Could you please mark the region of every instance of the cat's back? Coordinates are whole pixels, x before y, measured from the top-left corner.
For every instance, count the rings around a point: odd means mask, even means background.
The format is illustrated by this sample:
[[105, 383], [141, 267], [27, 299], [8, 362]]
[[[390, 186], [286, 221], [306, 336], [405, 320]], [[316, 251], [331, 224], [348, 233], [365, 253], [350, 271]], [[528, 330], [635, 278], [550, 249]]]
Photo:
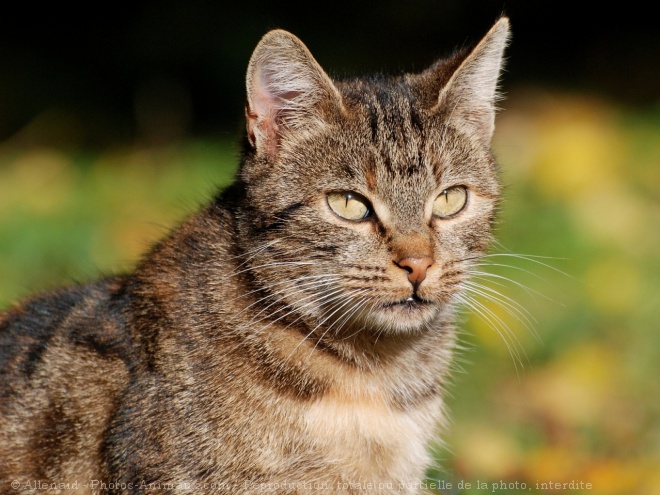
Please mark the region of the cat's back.
[[51, 465], [53, 449], [64, 447], [80, 452], [90, 452], [85, 456], [73, 456], [87, 461], [70, 466], [72, 475], [90, 474], [96, 464], [93, 453], [99, 450], [95, 444], [102, 436], [114, 408], [117, 396], [127, 385], [132, 364], [130, 337], [125, 319], [128, 302], [127, 279], [116, 277], [85, 285], [75, 286], [36, 296], [0, 314], [0, 458], [11, 463], [0, 468], [0, 478], [7, 474], [40, 476], [48, 474], [39, 472]]
[[21, 386], [39, 378], [40, 368], [47, 364], [55, 364], [63, 360], [78, 361], [88, 356], [106, 361], [118, 359], [124, 361], [128, 360], [128, 335], [125, 319], [128, 297], [126, 290], [126, 280], [119, 276], [84, 285], [77, 285], [37, 295], [0, 314], [0, 396], [5, 406]]

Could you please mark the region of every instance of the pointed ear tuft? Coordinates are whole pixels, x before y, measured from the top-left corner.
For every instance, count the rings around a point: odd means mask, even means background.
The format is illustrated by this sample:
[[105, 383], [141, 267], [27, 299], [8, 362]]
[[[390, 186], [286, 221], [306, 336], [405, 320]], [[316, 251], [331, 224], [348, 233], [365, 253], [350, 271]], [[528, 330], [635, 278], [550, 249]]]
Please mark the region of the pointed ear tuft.
[[503, 63], [503, 54], [509, 38], [509, 23], [508, 18], [502, 16], [471, 52], [463, 60], [440, 92], [437, 108], [448, 109], [451, 121], [459, 125], [468, 125], [472, 132], [477, 132], [480, 138], [486, 143], [490, 143], [494, 129], [495, 111], [495, 104], [498, 98], [497, 87], [499, 77]]
[[282, 30], [274, 30], [266, 34], [255, 48], [248, 66], [246, 81], [247, 89], [247, 98], [246, 111], [248, 139], [258, 153], [263, 153], [272, 158], [277, 154], [282, 139], [289, 132], [294, 130], [309, 129], [321, 120], [319, 105], [321, 101], [332, 99], [340, 102], [339, 93], [330, 79], [313, 57], [304, 44], [292, 34]]

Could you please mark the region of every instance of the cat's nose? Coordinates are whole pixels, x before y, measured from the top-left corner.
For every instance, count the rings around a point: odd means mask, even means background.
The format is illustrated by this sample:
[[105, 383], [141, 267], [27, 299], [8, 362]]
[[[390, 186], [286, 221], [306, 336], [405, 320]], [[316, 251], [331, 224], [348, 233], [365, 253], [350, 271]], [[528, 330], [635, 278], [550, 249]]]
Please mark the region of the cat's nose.
[[425, 279], [428, 268], [435, 262], [431, 256], [409, 256], [397, 261], [396, 264], [408, 272], [408, 280], [414, 285], [418, 285]]

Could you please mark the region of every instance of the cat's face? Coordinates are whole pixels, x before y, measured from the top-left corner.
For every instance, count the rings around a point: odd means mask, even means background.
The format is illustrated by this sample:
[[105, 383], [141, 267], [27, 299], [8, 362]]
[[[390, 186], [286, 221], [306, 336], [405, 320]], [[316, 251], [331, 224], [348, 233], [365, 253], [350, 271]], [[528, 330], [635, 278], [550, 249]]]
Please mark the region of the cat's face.
[[[316, 334], [364, 331], [409, 332], [429, 328], [439, 311], [452, 301], [476, 258], [486, 250], [499, 191], [496, 166], [489, 150], [493, 114], [478, 115], [484, 108], [462, 101], [469, 93], [461, 73], [474, 71], [486, 39], [470, 54], [439, 64], [418, 76], [333, 83], [321, 72], [314, 73], [310, 85], [320, 85], [319, 95], [305, 95], [305, 102], [287, 102], [308, 91], [296, 80], [284, 97], [265, 81], [273, 69], [261, 62], [249, 77], [248, 136], [255, 150], [246, 157], [241, 173], [247, 185], [247, 203], [243, 226], [251, 273], [263, 289], [263, 314], [287, 321], [304, 320]], [[310, 56], [311, 69], [321, 71]], [[301, 108], [310, 99], [314, 108]], [[457, 95], [445, 88], [461, 88]]]

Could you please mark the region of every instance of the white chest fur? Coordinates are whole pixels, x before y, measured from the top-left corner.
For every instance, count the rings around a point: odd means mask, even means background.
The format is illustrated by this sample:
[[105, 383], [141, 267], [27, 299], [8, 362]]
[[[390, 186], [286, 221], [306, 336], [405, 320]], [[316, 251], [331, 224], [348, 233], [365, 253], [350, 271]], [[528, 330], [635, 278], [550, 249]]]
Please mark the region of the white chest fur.
[[[328, 395], [315, 401], [308, 406], [305, 416], [305, 425], [310, 436], [316, 439], [317, 446], [326, 454], [330, 464], [336, 467], [342, 478], [367, 485], [373, 483], [374, 488], [388, 486], [398, 489], [403, 484], [409, 485], [420, 481], [430, 461], [428, 450], [430, 440], [434, 437], [441, 414], [441, 398], [432, 400], [412, 409], [402, 410], [389, 405], [377, 393], [369, 396], [355, 397]], [[381, 489], [378, 493], [387, 493]]]

